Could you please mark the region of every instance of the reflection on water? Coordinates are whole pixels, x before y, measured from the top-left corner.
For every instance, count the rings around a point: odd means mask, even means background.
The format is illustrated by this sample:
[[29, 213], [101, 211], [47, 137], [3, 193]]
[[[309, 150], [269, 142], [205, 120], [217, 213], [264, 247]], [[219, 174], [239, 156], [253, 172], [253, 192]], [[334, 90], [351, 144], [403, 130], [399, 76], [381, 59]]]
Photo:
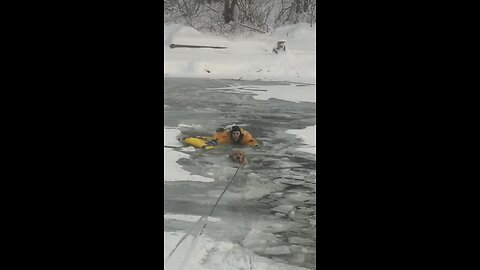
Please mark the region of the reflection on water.
[[[182, 125], [182, 133], [188, 135], [211, 135], [216, 129], [233, 123], [242, 124], [261, 142], [261, 149], [244, 149], [249, 157], [250, 164], [241, 169], [228, 190], [222, 198], [213, 216], [221, 218], [222, 222], [213, 222], [208, 224], [205, 234], [214, 239], [231, 241], [250, 249], [260, 256], [265, 256], [279, 262], [315, 269], [316, 217], [316, 155], [295, 150], [303, 144], [295, 136], [284, 132], [290, 129], [302, 129], [316, 124], [316, 109], [314, 103], [297, 103], [273, 99], [265, 101], [252, 99], [252, 93], [214, 89], [241, 83], [250, 85], [275, 84], [271, 82], [244, 82], [220, 80], [181, 79], [165, 78], [164, 103], [164, 126], [176, 127]], [[216, 179], [212, 183], [196, 182], [165, 182], [164, 213], [176, 214], [207, 215], [222, 192], [236, 169], [227, 157], [232, 147], [226, 146], [207, 151], [201, 150], [183, 151], [191, 157], [177, 161], [188, 172]], [[189, 230], [193, 224], [185, 221], [165, 220], [165, 231]]]

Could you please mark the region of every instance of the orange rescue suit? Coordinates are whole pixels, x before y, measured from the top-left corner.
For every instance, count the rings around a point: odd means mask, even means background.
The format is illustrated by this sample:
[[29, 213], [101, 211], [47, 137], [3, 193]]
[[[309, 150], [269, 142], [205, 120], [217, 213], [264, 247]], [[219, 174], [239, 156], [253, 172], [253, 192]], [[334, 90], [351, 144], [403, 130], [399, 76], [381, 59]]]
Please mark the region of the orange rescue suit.
[[[258, 146], [257, 142], [255, 140], [251, 134], [247, 131], [241, 128], [240, 127], [241, 137], [241, 145], [252, 146]], [[227, 143], [231, 143], [232, 139], [230, 135], [230, 131], [224, 131], [222, 132], [217, 132], [213, 135], [214, 139], [215, 140], [220, 144]]]

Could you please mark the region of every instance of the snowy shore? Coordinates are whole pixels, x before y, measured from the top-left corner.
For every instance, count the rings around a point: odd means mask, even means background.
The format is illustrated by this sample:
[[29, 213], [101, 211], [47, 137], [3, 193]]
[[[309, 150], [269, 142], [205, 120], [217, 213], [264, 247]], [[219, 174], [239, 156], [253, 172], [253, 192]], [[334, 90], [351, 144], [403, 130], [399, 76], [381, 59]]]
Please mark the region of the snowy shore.
[[[286, 26], [276, 29], [270, 34], [259, 34], [247, 37], [224, 38], [210, 34], [201, 33], [189, 27], [174, 24], [172, 25], [164, 25], [164, 77], [184, 77], [222, 79], [231, 79], [302, 82], [316, 84], [316, 25], [300, 24]], [[191, 45], [226, 46], [228, 49], [186, 48], [169, 48], [171, 43], [178, 44]], [[276, 54], [271, 51], [279, 40], [286, 40], [286, 51]]]

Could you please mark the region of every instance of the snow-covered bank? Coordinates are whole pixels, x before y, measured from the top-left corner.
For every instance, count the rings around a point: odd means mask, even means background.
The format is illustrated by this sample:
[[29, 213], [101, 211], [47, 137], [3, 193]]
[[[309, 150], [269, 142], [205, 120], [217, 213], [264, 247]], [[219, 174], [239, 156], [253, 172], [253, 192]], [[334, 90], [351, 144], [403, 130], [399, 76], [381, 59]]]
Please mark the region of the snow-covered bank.
[[304, 147], [298, 148], [297, 150], [306, 152], [314, 154], [316, 154], [316, 125], [314, 125], [301, 130], [288, 130], [287, 133], [296, 135], [298, 138], [302, 139], [302, 140], [306, 146]]
[[203, 270], [223, 270], [227, 269], [232, 270], [248, 269], [257, 270], [308, 270], [305, 268], [276, 262], [270, 259], [256, 255], [252, 251], [230, 242], [216, 242], [212, 239], [204, 235], [194, 239], [190, 236], [187, 237], [173, 254], [171, 258], [167, 260], [168, 255], [173, 250], [184, 234], [180, 232], [164, 232], [164, 255], [165, 269], [170, 270], [190, 269]]
[[[179, 77], [190, 77], [220, 79], [268, 80], [316, 83], [316, 25], [311, 26], [307, 24], [298, 24], [281, 27], [277, 29], [272, 33], [263, 35], [259, 34], [253, 37], [238, 37], [229, 39], [208, 34], [200, 33], [192, 28], [178, 25], [164, 25], [164, 76]], [[227, 46], [227, 49], [169, 48], [170, 43], [192, 45]], [[286, 40], [286, 51], [275, 55], [272, 51], [278, 40]]]

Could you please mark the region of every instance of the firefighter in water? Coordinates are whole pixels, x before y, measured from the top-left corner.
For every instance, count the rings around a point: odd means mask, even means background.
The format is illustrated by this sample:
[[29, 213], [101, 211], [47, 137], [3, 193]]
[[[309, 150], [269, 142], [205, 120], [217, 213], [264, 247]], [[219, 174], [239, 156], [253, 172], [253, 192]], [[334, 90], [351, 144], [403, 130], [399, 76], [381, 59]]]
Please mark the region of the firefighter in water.
[[258, 147], [258, 144], [251, 134], [247, 131], [243, 129], [238, 126], [233, 126], [230, 132], [223, 129], [217, 130], [213, 137], [215, 141], [219, 144], [230, 144], [234, 145], [243, 146]]

